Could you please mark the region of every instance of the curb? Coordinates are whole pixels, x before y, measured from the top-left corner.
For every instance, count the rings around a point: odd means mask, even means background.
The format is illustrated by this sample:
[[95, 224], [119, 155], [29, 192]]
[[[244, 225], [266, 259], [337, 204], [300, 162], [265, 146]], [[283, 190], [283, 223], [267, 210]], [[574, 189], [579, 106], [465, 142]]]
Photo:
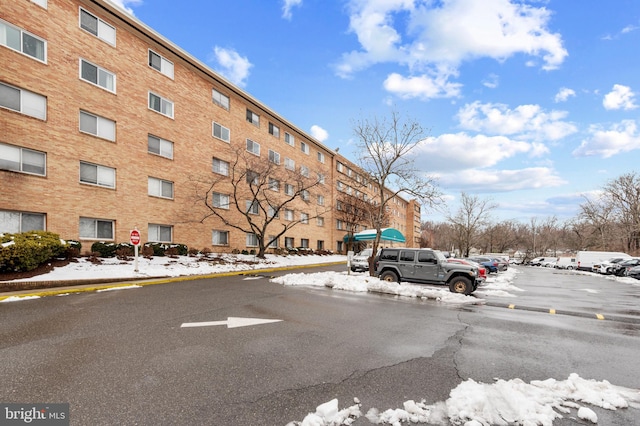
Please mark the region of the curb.
[[14, 299], [40, 297], [55, 296], [65, 294], [87, 292], [93, 292], [110, 288], [128, 287], [134, 285], [141, 287], [145, 286], [203, 279], [211, 279], [242, 275], [257, 275], [265, 273], [327, 266], [344, 265], [345, 261], [334, 262], [277, 267], [225, 272], [201, 275], [185, 275], [173, 277], [163, 276], [148, 278], [114, 278], [61, 281], [29, 281], [16, 283], [23, 283], [31, 287], [35, 287], [39, 285], [46, 286], [45, 288], [20, 290], [0, 293], [0, 302], [10, 298]]

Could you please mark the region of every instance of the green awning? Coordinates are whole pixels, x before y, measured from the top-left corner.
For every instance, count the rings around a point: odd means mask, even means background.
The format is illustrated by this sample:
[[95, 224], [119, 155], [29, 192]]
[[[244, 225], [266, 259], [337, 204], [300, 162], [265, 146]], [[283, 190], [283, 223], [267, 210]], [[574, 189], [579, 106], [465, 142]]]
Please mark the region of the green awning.
[[[405, 237], [401, 233], [401, 232], [394, 228], [383, 228], [381, 234], [381, 241], [388, 241], [401, 243], [405, 243], [406, 241]], [[371, 241], [375, 240], [376, 234], [376, 229], [368, 229], [355, 234], [352, 236], [351, 241]], [[346, 242], [350, 240], [348, 233], [343, 239]]]

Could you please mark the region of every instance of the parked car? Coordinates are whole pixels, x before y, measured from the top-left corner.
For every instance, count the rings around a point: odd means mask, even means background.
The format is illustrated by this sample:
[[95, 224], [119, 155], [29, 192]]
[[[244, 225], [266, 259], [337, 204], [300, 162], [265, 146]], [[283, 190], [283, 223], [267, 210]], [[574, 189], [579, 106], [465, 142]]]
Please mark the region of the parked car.
[[613, 257], [600, 262], [596, 263], [592, 266], [592, 271], [597, 273], [604, 274], [611, 274], [613, 270], [615, 264], [617, 264], [625, 260], [627, 260], [630, 258], [620, 257]]
[[352, 272], [362, 271], [365, 272], [369, 270], [369, 260], [372, 254], [372, 248], [367, 248], [354, 255], [350, 263], [350, 268]]
[[497, 260], [489, 257], [479, 256], [473, 256], [466, 259], [478, 263], [482, 265], [487, 269], [487, 273], [497, 273], [499, 265]]
[[497, 256], [494, 258], [498, 263], [498, 270], [501, 271], [505, 271], [508, 269], [509, 265], [509, 261], [503, 257]]
[[566, 257], [558, 257], [554, 266], [554, 268], [559, 269], [563, 269], [572, 270], [577, 268], [576, 258]]
[[452, 263], [467, 264], [473, 266], [477, 266], [479, 275], [476, 281], [479, 281], [479, 285], [485, 282], [487, 278], [487, 269], [482, 265], [476, 262], [465, 259], [455, 258], [447, 258], [447, 261]]
[[556, 260], [554, 259], [549, 258], [545, 258], [545, 260], [541, 262], [540, 266], [544, 267], [548, 267], [552, 268], [555, 267], [556, 263]]
[[530, 266], [541, 266], [544, 261], [549, 259], [551, 258], [540, 257], [538, 257], [533, 259], [527, 264]]
[[640, 266], [636, 266], [627, 270], [627, 276], [630, 277], [640, 280]]
[[636, 266], [640, 265], [640, 258], [631, 258], [618, 263], [614, 266], [613, 273], [617, 276], [626, 276], [628, 270]]

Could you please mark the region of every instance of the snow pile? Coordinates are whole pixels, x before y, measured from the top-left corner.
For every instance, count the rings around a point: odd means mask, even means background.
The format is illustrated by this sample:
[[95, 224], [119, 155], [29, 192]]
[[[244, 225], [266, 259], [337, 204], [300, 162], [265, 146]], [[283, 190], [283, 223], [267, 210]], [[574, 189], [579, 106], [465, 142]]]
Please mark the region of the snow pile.
[[[470, 426], [505, 425], [509, 424], [530, 425], [552, 425], [554, 420], [577, 409], [577, 417], [597, 424], [597, 414], [592, 410], [579, 404], [584, 403], [610, 410], [622, 408], [640, 408], [640, 390], [626, 388], [612, 385], [608, 382], [582, 379], [575, 372], [565, 381], [550, 379], [543, 381], [533, 381], [528, 384], [520, 379], [498, 380], [492, 384], [479, 383], [471, 379], [463, 382], [450, 392], [450, 397], [447, 401], [429, 405], [411, 400], [405, 402], [402, 409], [389, 409], [383, 412], [371, 407], [365, 416], [371, 423], [399, 426], [412, 423], [439, 424], [451, 424]], [[319, 406], [315, 413], [310, 414], [301, 422], [292, 422], [287, 426], [327, 426], [352, 425], [355, 416], [359, 416], [359, 404], [341, 411], [337, 411], [338, 401], [334, 399], [328, 403]], [[344, 415], [348, 410], [349, 416]]]

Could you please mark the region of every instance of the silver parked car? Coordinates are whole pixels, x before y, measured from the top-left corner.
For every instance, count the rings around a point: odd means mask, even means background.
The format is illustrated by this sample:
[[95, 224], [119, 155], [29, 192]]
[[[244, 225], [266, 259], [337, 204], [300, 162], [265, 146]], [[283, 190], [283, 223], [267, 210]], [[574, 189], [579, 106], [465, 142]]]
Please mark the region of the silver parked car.
[[363, 271], [369, 271], [369, 260], [372, 254], [372, 248], [367, 248], [356, 254], [352, 259], [350, 264], [350, 268], [352, 272]]

